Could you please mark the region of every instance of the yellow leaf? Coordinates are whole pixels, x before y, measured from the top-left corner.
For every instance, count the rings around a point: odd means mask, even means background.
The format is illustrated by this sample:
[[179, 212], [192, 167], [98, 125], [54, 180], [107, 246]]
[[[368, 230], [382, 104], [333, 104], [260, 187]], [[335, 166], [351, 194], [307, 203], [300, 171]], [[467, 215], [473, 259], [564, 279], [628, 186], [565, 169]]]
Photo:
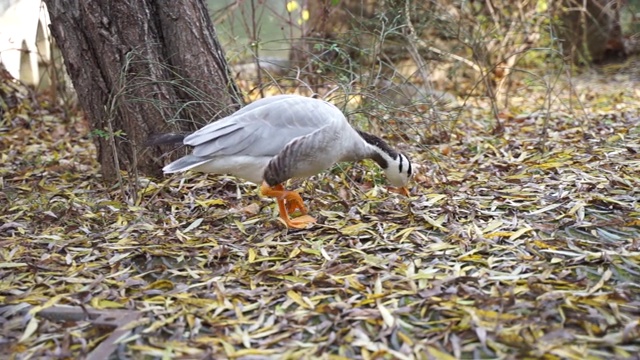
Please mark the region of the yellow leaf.
[[307, 309], [312, 309], [313, 307], [308, 304], [308, 303], [304, 301], [303, 297], [295, 291], [294, 290], [291, 290], [287, 291], [287, 296], [296, 303], [300, 306]]
[[583, 201], [577, 201], [576, 203], [568, 212], [569, 215], [572, 215], [577, 211], [582, 208], [584, 208], [585, 204]]
[[539, 240], [535, 240], [534, 239], [533, 244], [541, 248], [542, 249], [555, 249], [557, 248]]
[[301, 251], [299, 247], [295, 247], [290, 253], [289, 255], [289, 259], [291, 259], [295, 257], [300, 254]]
[[403, 331], [398, 331], [398, 337], [405, 343], [410, 346], [413, 346], [414, 344], [413, 340], [407, 335], [402, 332]]
[[219, 304], [216, 300], [210, 299], [193, 298], [189, 296], [191, 295], [185, 294], [176, 294], [177, 300], [178, 298], [179, 303], [184, 304], [188, 304], [196, 307], [200, 307], [202, 308], [210, 306], [214, 306]]
[[395, 319], [394, 317], [388, 309], [383, 305], [381, 301], [378, 300], [378, 309], [382, 317], [385, 324], [390, 328], [395, 324]]
[[275, 261], [276, 261], [288, 259], [285, 257], [278, 257], [274, 256], [272, 257], [265, 257], [259, 258], [253, 261], [256, 262]]
[[507, 231], [495, 231], [497, 232], [492, 232], [484, 235], [485, 238], [506, 237], [508, 237], [513, 235], [513, 232]]
[[53, 297], [40, 306], [34, 306], [31, 310], [30, 308], [29, 313], [30, 315], [34, 315], [40, 311], [44, 309], [48, 308], [57, 304], [65, 295], [61, 294], [60, 294]]
[[429, 345], [426, 349], [430, 359], [441, 360], [455, 360], [456, 358]]
[[105, 299], [93, 298], [92, 298], [90, 302], [91, 306], [97, 309], [115, 309], [122, 308], [125, 307], [121, 304], [117, 302]]
[[299, 3], [296, 1], [291, 1], [287, 3], [286, 6], [287, 11], [290, 13], [298, 9], [299, 7]]
[[371, 265], [383, 267], [385, 265], [389, 263], [389, 260], [388, 260], [384, 258], [373, 255], [365, 254], [364, 257], [364, 262]]
[[555, 168], [559, 168], [563, 167], [567, 165], [567, 163], [565, 162], [555, 161], [557, 162], [552, 162], [544, 163], [532, 166], [531, 167], [531, 168], [548, 169]]
[[501, 313], [494, 311], [488, 310], [476, 309], [474, 312], [477, 316], [484, 319], [489, 321], [502, 320], [514, 320], [519, 318], [520, 316], [512, 314], [506, 313]]
[[25, 263], [6, 262], [4, 263], [0, 263], [0, 268], [10, 268], [21, 267], [25, 267], [29, 264]]
[[447, 195], [441, 194], [427, 194], [426, 196], [429, 200], [425, 203], [424, 207], [429, 207], [434, 205], [444, 199], [447, 198]]
[[414, 231], [418, 229], [417, 227], [408, 227], [410, 228], [406, 228], [398, 232], [395, 237], [396, 238], [400, 237], [399, 243], [400, 242], [404, 242], [412, 233]]
[[235, 353], [235, 349], [234, 346], [227, 342], [223, 340], [219, 340], [222, 344], [225, 352], [228, 357], [234, 357]]
[[173, 315], [167, 318], [158, 320], [153, 323], [148, 327], [146, 329], [142, 330], [142, 333], [149, 334], [147, 333], [152, 333], [159, 329], [175, 322], [176, 320], [184, 315], [184, 311], [181, 311], [177, 312]]
[[488, 233], [498, 228], [503, 225], [503, 222], [500, 220], [493, 220], [486, 226], [484, 230], [481, 231], [484, 233]]
[[608, 143], [612, 143], [617, 142], [621, 140], [624, 140], [624, 138], [622, 134], [616, 134], [611, 136], [605, 141]]
[[359, 223], [345, 227], [340, 230], [344, 235], [356, 235], [360, 233], [365, 230], [369, 229], [373, 226], [369, 223]]
[[598, 290], [611, 278], [612, 274], [611, 270], [607, 269], [603, 274], [601, 278], [592, 288], [588, 290], [588, 294], [590, 295], [594, 293]]
[[539, 14], [546, 13], [548, 9], [548, 1], [546, 0], [538, 0], [536, 4], [536, 12]]
[[625, 222], [625, 226], [640, 226], [640, 219], [634, 219], [630, 221], [626, 223]]
[[196, 204], [197, 204], [202, 207], [207, 208], [212, 205], [225, 205], [226, 203], [224, 200], [220, 199], [208, 199], [206, 200], [195, 200]]
[[183, 232], [184, 233], [186, 233], [196, 228], [202, 223], [203, 219], [204, 218], [198, 218], [189, 225]]
[[148, 356], [152, 356], [159, 357], [163, 356], [163, 350], [165, 349], [158, 349], [160, 348], [145, 345], [131, 344], [128, 348], [130, 349], [139, 351], [144, 354]]
[[145, 290], [172, 290], [174, 289], [174, 285], [171, 281], [167, 280], [159, 280], [152, 283], [145, 287]]
[[35, 316], [30, 319], [28, 324], [27, 325], [23, 334], [19, 340], [20, 343], [25, 341], [26, 340], [37, 330], [38, 326], [38, 321], [35, 317]]
[[374, 285], [374, 294], [383, 294], [383, 291], [382, 282], [379, 276], [377, 276]]
[[498, 333], [498, 338], [503, 342], [507, 344], [510, 344], [515, 345], [520, 344], [524, 341], [525, 341], [523, 337], [521, 336], [516, 332], [509, 332], [505, 331], [499, 334]]
[[431, 225], [441, 231], [445, 232], [449, 232], [449, 230], [442, 226], [443, 220], [444, 222], [444, 217], [440, 217], [437, 221], [425, 214], [422, 215], [425, 221]]
[[544, 208], [533, 211], [528, 214], [530, 215], [534, 215], [543, 213], [554, 209], [564, 204], [560, 203], [554, 203], [556, 204], [552, 204]]
[[297, 283], [304, 284], [309, 282], [309, 279], [295, 276], [287, 275], [270, 275], [273, 276], [275, 278], [286, 280], [288, 281]]
[[509, 238], [509, 239], [507, 240], [512, 241], [518, 238], [524, 234], [532, 230], [532, 228], [523, 228], [513, 232], [513, 233]]
[[245, 227], [243, 223], [237, 220], [234, 220], [234, 222], [240, 232], [241, 231], [244, 235], [248, 235], [247, 234]]
[[329, 255], [324, 248], [321, 248], [320, 251], [322, 255], [327, 261], [331, 261], [332, 259]]
[[241, 349], [237, 351], [234, 353], [234, 357], [239, 358], [246, 356], [249, 357], [253, 356], [258, 357], [262, 356], [265, 357], [270, 358], [266, 355], [272, 355], [276, 354], [281, 350], [277, 349], [253, 349], [249, 348], [251, 349]]
[[361, 357], [365, 360], [369, 360], [371, 359], [371, 355], [369, 351], [364, 347], [365, 346], [361, 347]]
[[321, 255], [321, 252], [318, 250], [310, 248], [303, 247], [302, 246], [301, 251], [307, 254], [315, 255], [317, 256]]
[[348, 283], [350, 287], [358, 291], [362, 291], [367, 288], [363, 285], [363, 284], [359, 282], [355, 276], [348, 276]]
[[257, 258], [257, 254], [254, 248], [249, 248], [248, 253], [248, 261], [251, 263], [255, 262], [256, 258]]

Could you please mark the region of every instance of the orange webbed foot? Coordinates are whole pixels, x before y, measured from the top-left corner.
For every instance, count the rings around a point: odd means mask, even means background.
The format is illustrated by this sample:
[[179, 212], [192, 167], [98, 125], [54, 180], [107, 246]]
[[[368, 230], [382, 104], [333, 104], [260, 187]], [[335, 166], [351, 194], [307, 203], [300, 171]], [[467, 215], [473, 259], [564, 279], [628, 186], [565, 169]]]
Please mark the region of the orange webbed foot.
[[408, 197], [411, 195], [406, 187], [388, 187], [388, 191], [391, 192], [403, 195]]
[[[261, 186], [262, 195], [276, 198], [278, 205], [280, 214], [280, 218], [288, 228], [305, 228], [310, 224], [315, 223], [316, 219], [307, 215], [307, 210], [300, 195], [297, 192], [284, 190], [284, 187], [280, 184], [272, 187], [264, 182]], [[304, 215], [293, 219], [288, 216], [295, 211], [298, 210]]]
[[287, 216], [286, 218], [282, 216], [280, 218], [285, 224], [289, 228], [304, 229], [308, 227], [308, 226], [317, 222], [316, 219], [308, 215], [303, 215], [296, 218], [290, 218]]

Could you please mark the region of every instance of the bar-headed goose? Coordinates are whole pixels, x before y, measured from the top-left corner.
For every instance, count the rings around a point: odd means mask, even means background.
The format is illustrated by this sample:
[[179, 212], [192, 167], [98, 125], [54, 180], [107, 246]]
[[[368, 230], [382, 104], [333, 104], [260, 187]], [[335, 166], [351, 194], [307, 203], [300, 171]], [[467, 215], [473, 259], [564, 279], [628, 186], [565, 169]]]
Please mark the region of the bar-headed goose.
[[[406, 156], [393, 150], [381, 138], [352, 128], [343, 114], [337, 107], [325, 101], [296, 95], [278, 95], [257, 100], [231, 115], [216, 121], [187, 136], [167, 137], [174, 142], [181, 139], [184, 144], [194, 147], [192, 153], [173, 162], [163, 168], [164, 173], [174, 173], [188, 170], [219, 174], [230, 174], [261, 185], [261, 191], [264, 196], [274, 197], [278, 204], [281, 218], [288, 227], [303, 228], [316, 220], [309, 215], [298, 192], [285, 190], [282, 184], [290, 178], [309, 177], [329, 168], [336, 162], [372, 159], [383, 168], [390, 183], [407, 195], [406, 185], [412, 174], [412, 164]], [[296, 210], [300, 210], [303, 215], [293, 219], [288, 216]], [[167, 142], [161, 140], [154, 143]]]

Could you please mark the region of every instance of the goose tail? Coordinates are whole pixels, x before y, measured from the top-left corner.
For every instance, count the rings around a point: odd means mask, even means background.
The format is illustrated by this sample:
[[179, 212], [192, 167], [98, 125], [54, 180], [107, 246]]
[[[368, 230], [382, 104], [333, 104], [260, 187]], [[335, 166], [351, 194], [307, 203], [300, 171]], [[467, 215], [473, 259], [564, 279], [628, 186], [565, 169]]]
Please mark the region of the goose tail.
[[177, 144], [182, 144], [184, 139], [188, 134], [166, 133], [162, 134], [154, 134], [148, 137], [146, 144], [148, 146], [166, 145]]
[[204, 158], [191, 155], [187, 155], [167, 165], [162, 169], [165, 174], [187, 171], [205, 163], [212, 160], [210, 159]]

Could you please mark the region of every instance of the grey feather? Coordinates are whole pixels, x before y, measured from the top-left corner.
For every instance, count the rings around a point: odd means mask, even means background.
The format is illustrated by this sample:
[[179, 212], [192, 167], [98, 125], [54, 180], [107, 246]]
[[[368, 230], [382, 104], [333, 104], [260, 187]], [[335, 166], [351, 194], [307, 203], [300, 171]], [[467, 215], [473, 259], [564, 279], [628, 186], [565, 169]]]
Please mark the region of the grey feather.
[[328, 123], [327, 113], [336, 112], [336, 116], [343, 116], [339, 110], [328, 103], [321, 101], [308, 102], [308, 98], [291, 95], [281, 95], [266, 98], [251, 104], [231, 115], [208, 125], [185, 138], [184, 143], [194, 147], [193, 154], [202, 157], [233, 155], [240, 154], [254, 156], [276, 156], [292, 139], [309, 134]]
[[172, 173], [184, 171], [188, 170], [203, 164], [209, 161], [210, 159], [195, 156], [191, 155], [187, 155], [179, 159], [164, 167], [163, 170], [164, 173]]

